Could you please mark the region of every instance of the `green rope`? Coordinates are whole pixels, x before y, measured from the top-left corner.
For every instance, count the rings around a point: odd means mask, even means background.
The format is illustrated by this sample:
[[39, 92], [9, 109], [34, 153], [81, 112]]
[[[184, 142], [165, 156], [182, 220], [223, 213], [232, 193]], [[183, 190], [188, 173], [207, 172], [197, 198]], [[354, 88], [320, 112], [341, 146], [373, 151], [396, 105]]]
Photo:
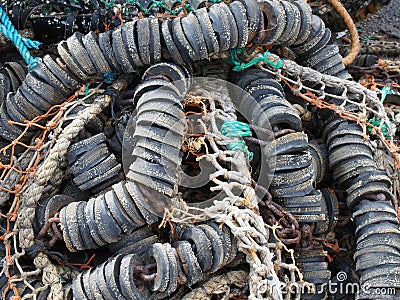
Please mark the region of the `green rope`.
[[221, 133], [226, 136], [231, 137], [238, 137], [251, 136], [252, 134], [249, 125], [240, 121], [226, 120], [222, 126], [221, 127]]
[[386, 86], [384, 87], [383, 87], [381, 92], [382, 92], [381, 98], [381, 102], [383, 103], [387, 95], [392, 94], [391, 88], [387, 86]]
[[273, 67], [278, 69], [282, 68], [283, 62], [284, 61], [280, 60], [276, 63], [268, 59], [270, 52], [268, 51], [259, 54], [248, 62], [243, 62], [237, 59], [238, 55], [246, 53], [245, 52], [245, 48], [234, 48], [229, 50], [230, 54], [230, 56], [227, 62], [234, 65], [232, 69], [232, 70], [237, 72], [242, 71], [261, 62], [265, 62]]
[[[226, 136], [231, 137], [238, 137], [238, 138], [252, 135], [249, 125], [245, 123], [237, 121], [231, 120], [226, 120], [221, 127], [221, 133]], [[253, 157], [253, 153], [249, 151], [247, 146], [242, 139], [236, 139], [228, 145], [228, 149], [231, 150], [236, 151], [236, 150], [244, 152], [249, 160], [252, 160]]]
[[[395, 133], [396, 127], [395, 125], [391, 123], [389, 127], [385, 122], [382, 127], [381, 131], [384, 136], [386, 139], [390, 139], [393, 134]], [[373, 126], [368, 126], [367, 130], [371, 133], [372, 132], [374, 127], [380, 127], [382, 121], [376, 118], [376, 117], [372, 117], [374, 118], [368, 120], [368, 123], [372, 125]], [[392, 94], [391, 88], [387, 86], [386, 86], [382, 88], [381, 102], [383, 103], [387, 95]]]
[[84, 94], [86, 97], [89, 93], [89, 81], [86, 81], [85, 86]]
[[[381, 131], [382, 133], [386, 139], [390, 139], [394, 134], [396, 129], [396, 126], [395, 125], [391, 123], [389, 127], [386, 123], [382, 125]], [[372, 117], [374, 118], [368, 120], [368, 123], [372, 125], [367, 127], [368, 132], [372, 132], [374, 127], [380, 127], [382, 120], [380, 120], [375, 117]]]
[[[181, 5], [173, 9], [170, 8], [165, 2], [165, 0], [152, 0], [151, 4], [146, 8], [141, 5], [137, 0], [128, 0], [127, 3], [136, 6], [143, 14], [148, 15], [152, 9], [157, 8], [161, 8], [165, 10], [167, 12], [172, 15], [179, 15], [184, 9], [189, 12], [195, 11], [194, 10], [189, 2], [191, 1], [185, 1], [185, 3], [183, 6]], [[212, 3], [220, 2], [222, 0], [211, 0]], [[182, 0], [177, 0], [177, 4], [182, 4]]]
[[109, 2], [105, 0], [100, 0], [105, 6], [108, 10], [110, 8], [114, 5], [115, 1], [116, 0], [112, 0]]

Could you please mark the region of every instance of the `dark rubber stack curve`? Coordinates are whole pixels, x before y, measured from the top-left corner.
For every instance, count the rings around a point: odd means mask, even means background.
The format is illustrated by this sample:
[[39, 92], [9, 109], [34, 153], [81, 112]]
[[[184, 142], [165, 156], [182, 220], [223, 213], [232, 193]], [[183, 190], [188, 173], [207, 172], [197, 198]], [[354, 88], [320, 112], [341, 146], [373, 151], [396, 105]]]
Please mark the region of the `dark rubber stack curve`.
[[[356, 227], [356, 250], [354, 257], [356, 264], [356, 270], [361, 274], [360, 279], [361, 286], [367, 286], [371, 288], [399, 288], [400, 238], [399, 221], [392, 203], [395, 199], [391, 191], [391, 181], [386, 172], [378, 169], [374, 160], [372, 149], [370, 142], [365, 140], [363, 130], [359, 125], [332, 115], [325, 124], [324, 138], [328, 147], [330, 169], [332, 170], [335, 184], [346, 193], [347, 206], [351, 209]], [[368, 299], [368, 295], [362, 294], [360, 299]]]
[[[322, 176], [323, 169], [326, 165], [326, 158], [314, 151], [317, 157], [314, 158], [310, 150], [315, 148], [309, 147], [307, 135], [302, 132], [302, 122], [296, 111], [286, 99], [282, 87], [269, 73], [258, 69], [248, 69], [236, 75], [236, 84], [248, 92], [252, 97], [245, 97], [240, 104], [241, 110], [250, 123], [262, 128], [275, 127], [279, 129], [290, 129], [296, 131], [278, 137], [262, 148], [263, 159], [269, 161], [275, 160], [275, 170], [269, 188], [274, 200], [297, 219], [301, 226], [308, 224], [314, 226], [314, 234], [322, 234], [332, 229], [334, 225], [334, 211], [328, 211], [328, 203], [331, 199], [326, 199], [321, 192], [314, 187], [316, 179], [315, 175]], [[310, 275], [310, 280], [315, 279], [313, 282], [318, 285], [328, 281], [331, 275], [326, 262], [323, 267], [318, 271], [325, 274], [321, 280]], [[318, 167], [316, 171], [313, 166]]]

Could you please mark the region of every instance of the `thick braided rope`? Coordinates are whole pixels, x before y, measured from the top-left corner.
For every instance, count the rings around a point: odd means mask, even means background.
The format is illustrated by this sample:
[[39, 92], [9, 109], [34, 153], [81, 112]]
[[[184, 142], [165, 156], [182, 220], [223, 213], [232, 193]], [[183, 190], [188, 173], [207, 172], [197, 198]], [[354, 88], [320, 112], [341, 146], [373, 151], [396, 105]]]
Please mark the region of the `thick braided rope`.
[[248, 280], [248, 276], [247, 272], [243, 271], [231, 271], [224, 274], [213, 277], [203, 284], [186, 295], [181, 299], [184, 300], [199, 299], [208, 300], [212, 299], [213, 295], [223, 295], [223, 299], [228, 299], [230, 291], [230, 286], [233, 285], [237, 286], [239, 288], [244, 288], [247, 284]]
[[337, 13], [338, 13], [345, 23], [349, 31], [351, 39], [351, 46], [350, 51], [344, 59], [343, 57], [343, 63], [346, 67], [347, 66], [353, 62], [358, 54], [360, 50], [361, 46], [359, 41], [359, 37], [358, 33], [357, 28], [348, 12], [341, 2], [337, 0], [327, 0], [327, 2], [333, 6]]
[[[60, 161], [64, 157], [71, 142], [79, 133], [83, 129], [86, 124], [107, 107], [111, 100], [111, 96], [103, 95], [96, 98], [94, 102], [88, 107], [79, 113], [76, 118], [63, 130], [54, 146], [49, 152], [48, 156], [38, 170], [32, 183], [23, 195], [23, 199], [16, 224], [16, 227], [19, 232], [19, 243], [22, 248], [28, 248], [34, 244], [34, 235], [32, 223], [37, 203], [40, 198], [47, 183], [57, 171]], [[35, 266], [43, 271], [42, 281], [44, 285], [49, 285], [50, 289], [49, 300], [62, 300], [64, 296], [62, 288], [60, 272], [50, 261], [45, 253], [39, 253], [34, 262]]]
[[97, 98], [89, 107], [80, 112], [77, 116], [63, 131], [58, 138], [56, 143], [49, 153], [43, 164], [39, 167], [35, 177], [23, 195], [23, 203], [20, 209], [16, 225], [19, 230], [20, 247], [24, 248], [31, 247], [34, 243], [34, 235], [32, 227], [32, 223], [36, 207], [37, 202], [41, 197], [43, 190], [47, 183], [52, 177], [57, 169], [60, 161], [66, 153], [71, 142], [91, 119], [92, 119], [97, 115], [108, 105], [111, 100], [111, 96], [103, 95]]
[[39, 269], [43, 270], [42, 277], [42, 281], [44, 285], [49, 285], [50, 289], [50, 292], [47, 298], [49, 300], [63, 300], [64, 298], [63, 287], [61, 281], [61, 277], [57, 268], [50, 261], [46, 254], [40, 252], [34, 260], [34, 265]]

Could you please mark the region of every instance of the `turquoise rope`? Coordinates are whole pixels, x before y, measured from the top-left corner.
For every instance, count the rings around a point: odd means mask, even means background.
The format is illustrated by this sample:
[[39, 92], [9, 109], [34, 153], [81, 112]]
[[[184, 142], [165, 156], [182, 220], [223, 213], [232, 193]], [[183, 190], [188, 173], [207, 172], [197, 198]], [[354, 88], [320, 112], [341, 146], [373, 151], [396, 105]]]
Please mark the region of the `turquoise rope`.
[[[183, 11], [183, 8], [180, 6], [174, 9], [170, 9], [165, 3], [164, 0], [156, 1], [158, 0], [153, 0], [151, 4], [150, 4], [148, 8], [144, 8], [137, 0], [128, 0], [128, 3], [134, 5], [139, 8], [140, 11], [146, 15], [154, 8], [162, 8], [169, 13], [173, 15], [177, 15]], [[191, 7], [190, 3], [186, 3], [185, 2], [184, 7], [188, 12], [191, 12], [195, 10]], [[182, 1], [178, 0], [177, 3], [182, 3]], [[217, 0], [215, 1], [219, 1], [221, 0]]]
[[[237, 121], [231, 120], [225, 120], [224, 124], [221, 127], [221, 133], [226, 136], [231, 137], [243, 137], [252, 135], [249, 125], [245, 123]], [[253, 160], [253, 153], [249, 151], [247, 146], [242, 139], [238, 139], [228, 144], [228, 149], [236, 151], [236, 150], [244, 152], [249, 160]]]
[[392, 94], [391, 88], [387, 86], [386, 86], [384, 87], [383, 87], [381, 92], [382, 92], [381, 98], [381, 102], [383, 103], [387, 95]]
[[[389, 126], [386, 123], [382, 125], [381, 131], [382, 133], [386, 139], [390, 139], [391, 136], [395, 134], [396, 126], [392, 123], [391, 122]], [[387, 95], [392, 94], [391, 88], [387, 86], [386, 86], [382, 88], [381, 102], [383, 103]], [[367, 122], [376, 127], [379, 127], [381, 124], [381, 120], [380, 120], [375, 117], [372, 117], [374, 118], [367, 120], [369, 121]], [[373, 129], [372, 127], [368, 127], [367, 130], [371, 133]]]
[[239, 61], [237, 58], [238, 53], [239, 54], [244, 54], [244, 53], [246, 49], [244, 48], [234, 48], [229, 50], [230, 54], [230, 58], [226, 61], [229, 63], [234, 65], [235, 66], [231, 69], [234, 71], [239, 72], [244, 70], [248, 68], [261, 62], [265, 62], [272, 66], [273, 67], [278, 69], [282, 68], [283, 62], [284, 61], [280, 60], [276, 63], [268, 59], [269, 51], [264, 52], [259, 54], [248, 62], [247, 63]]
[[105, 81], [107, 84], [111, 84], [118, 76], [119, 74], [115, 72], [107, 72], [103, 74], [104, 83]]
[[105, 6], [107, 9], [113, 6], [115, 2], [115, 0], [113, 0], [109, 2], [105, 1], [106, 0], [101, 0], [101, 1]]
[[226, 120], [222, 126], [221, 127], [221, 133], [226, 136], [231, 137], [238, 137], [251, 136], [252, 134], [249, 125], [245, 123], [238, 121], [230, 120]]
[[[385, 139], [389, 140], [395, 133], [396, 127], [393, 123], [390, 123], [389, 127], [386, 123], [382, 125], [381, 131], [382, 133], [385, 138]], [[374, 118], [368, 120], [368, 124], [369, 123], [373, 126], [378, 127], [380, 126], [382, 121], [376, 118], [376, 117], [372, 117]], [[370, 134], [373, 130], [373, 127], [368, 126], [367, 129]]]
[[31, 69], [38, 64], [39, 58], [33, 57], [28, 49], [29, 48], [39, 49], [41, 47], [41, 43], [37, 41], [33, 41], [27, 38], [21, 36], [15, 28], [9, 19], [5, 11], [0, 7], [0, 34], [4, 35], [7, 38], [11, 40], [18, 50]]

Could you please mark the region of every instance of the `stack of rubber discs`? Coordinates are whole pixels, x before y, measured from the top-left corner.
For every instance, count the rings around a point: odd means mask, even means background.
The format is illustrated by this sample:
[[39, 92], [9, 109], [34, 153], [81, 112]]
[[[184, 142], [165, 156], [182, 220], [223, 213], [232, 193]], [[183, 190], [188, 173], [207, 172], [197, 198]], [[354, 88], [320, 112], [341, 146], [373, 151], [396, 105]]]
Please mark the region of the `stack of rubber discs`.
[[0, 100], [2, 101], [6, 96], [10, 92], [16, 92], [18, 88], [24, 80], [27, 73], [27, 69], [25, 64], [21, 62], [6, 62], [0, 69]]
[[181, 102], [182, 98], [177, 88], [171, 83], [165, 80], [157, 79], [148, 80], [138, 86], [134, 98], [138, 98], [137, 105], [136, 127], [132, 128], [133, 132], [133, 143], [132, 162], [126, 175], [127, 179], [141, 184], [162, 194], [170, 196], [173, 194], [173, 188], [177, 181], [176, 173], [175, 171], [181, 163], [181, 157], [180, 148], [183, 138], [185, 127], [184, 121], [185, 117]]
[[[169, 118], [169, 125], [175, 124], [173, 131], [182, 125], [176, 121], [182, 114], [182, 108], [180, 104], [176, 104], [188, 91], [192, 83], [192, 72], [189, 65], [177, 65], [173, 63], [165, 62], [152, 65], [144, 71], [141, 82], [134, 89], [132, 101], [136, 109], [139, 100], [143, 95], [142, 104], [144, 99], [147, 99], [143, 107], [146, 117], [139, 121], [145, 125], [139, 125], [139, 129], [142, 133], [147, 130], [158, 134], [165, 133], [165, 124], [156, 125], [161, 122], [156, 118], [164, 116], [163, 110], [170, 111], [169, 115], [165, 117]], [[135, 113], [127, 125], [130, 129], [123, 135], [124, 147], [124, 153], [122, 153], [124, 161], [124, 171], [127, 175], [130, 166], [134, 161], [136, 157], [148, 157], [150, 162], [155, 163], [159, 163], [163, 160], [160, 154], [164, 153], [175, 154], [175, 157], [170, 156], [165, 158], [165, 162], [170, 161], [179, 164], [181, 155], [178, 147], [172, 148], [180, 139], [180, 135], [169, 133], [173, 141], [162, 146], [161, 141], [161, 135], [157, 138], [149, 138], [137, 136], [133, 134], [137, 127], [137, 119], [140, 114]], [[181, 109], [175, 109], [174, 106], [179, 106]], [[158, 116], [154, 113], [158, 111]], [[128, 152], [128, 156], [123, 154]], [[152, 115], [148, 114], [152, 111]], [[156, 102], [161, 100], [161, 103]], [[159, 127], [158, 129], [153, 127]]]
[[[355, 255], [356, 267], [361, 273], [361, 283], [372, 284], [369, 286], [381, 287], [386, 286], [388, 282], [395, 282], [394, 286], [398, 286], [398, 268], [391, 264], [390, 260], [397, 264], [400, 260], [400, 254], [397, 245], [400, 245], [399, 222], [391, 203], [394, 199], [394, 195], [390, 192], [391, 182], [385, 171], [377, 169], [369, 142], [365, 140], [362, 128], [358, 125], [336, 117], [331, 117], [326, 123], [324, 134], [329, 151], [329, 163], [332, 170], [334, 179], [340, 188], [346, 191], [347, 197], [347, 206], [352, 210], [356, 225], [357, 251]], [[374, 258], [375, 253], [381, 253], [380, 246], [384, 255], [377, 254]], [[388, 264], [386, 264], [385, 255], [392, 255], [387, 257]], [[378, 242], [381, 237], [386, 242]], [[378, 235], [379, 239], [374, 240]]]
[[107, 246], [112, 253], [116, 255], [121, 254], [134, 254], [140, 256], [144, 254], [147, 250], [150, 247], [154, 244], [160, 241], [158, 237], [153, 233], [152, 228], [147, 226], [143, 226], [134, 230], [132, 233], [122, 235], [120, 240], [118, 242], [110, 244]]
[[70, 171], [73, 175], [73, 182], [83, 191], [89, 190], [101, 184], [115, 176], [121, 171], [121, 164], [116, 159], [115, 155], [108, 150], [104, 133], [100, 133], [87, 139], [82, 140], [70, 146], [67, 153]]
[[301, 1], [267, 1], [259, 3], [264, 16], [264, 25], [265, 31], [262, 43], [266, 44], [283, 45], [296, 47], [300, 45], [304, 45], [306, 41], [310, 39], [312, 14], [310, 6]]
[[64, 207], [60, 211], [60, 222], [64, 225], [63, 234], [68, 250], [73, 251], [89, 249], [95, 249], [108, 244], [117, 242], [122, 234], [128, 234], [146, 223], [151, 224], [157, 221], [158, 217], [145, 208], [141, 202], [143, 198], [142, 192], [137, 185], [127, 182], [122, 181], [117, 184], [112, 185], [111, 189], [106, 192], [91, 198], [87, 201], [74, 202]]
[[[10, 124], [9, 121], [13, 121], [22, 123], [26, 120], [32, 120], [36, 117], [45, 114], [52, 106], [61, 104], [65, 101], [66, 97], [70, 95], [73, 89], [77, 88], [78, 82], [74, 79], [64, 70], [47, 54], [34, 70], [27, 74], [21, 85], [15, 93], [9, 93], [2, 105], [0, 111], [0, 136], [5, 140], [12, 141], [18, 137], [23, 131], [23, 127], [18, 125]], [[27, 140], [32, 136], [28, 134], [23, 137], [22, 140]], [[30, 128], [28, 132], [32, 132], [35, 128]], [[43, 123], [44, 121], [38, 122]]]
[[306, 251], [301, 251], [296, 254], [295, 257], [297, 265], [301, 268], [303, 276], [305, 281], [312, 284], [310, 290], [306, 287], [302, 290], [301, 299], [308, 299], [312, 300], [325, 299], [327, 296], [328, 289], [326, 284], [331, 278], [331, 273], [328, 269], [328, 264], [326, 261], [326, 257], [327, 253], [325, 251], [317, 250], [304, 250]]
[[195, 255], [198, 262], [203, 273], [213, 273], [226, 266], [232, 264], [237, 257], [238, 253], [237, 239], [226, 225], [222, 226], [214, 222], [207, 222], [207, 223], [194, 226], [188, 226], [181, 229], [179, 233], [180, 239], [187, 241], [195, 251]]
[[335, 117], [327, 121], [324, 132], [324, 138], [328, 147], [329, 155], [329, 166], [333, 173], [334, 182], [347, 193], [347, 204], [350, 209], [354, 208], [358, 201], [367, 195], [372, 194], [381, 194], [384, 200], [392, 200], [393, 196], [390, 191], [391, 182], [385, 171], [378, 170], [375, 163], [370, 142], [364, 139], [364, 133], [362, 128], [357, 124]]
[[[135, 283], [137, 279], [132, 271], [140, 260], [148, 265], [154, 264], [154, 268], [144, 271], [150, 273], [144, 275], [156, 274], [154, 281], [149, 289], [159, 295], [160, 300], [163, 296], [171, 297], [178, 291], [180, 271], [185, 275], [185, 284], [190, 287], [203, 279], [204, 274], [213, 273], [235, 261], [238, 251], [235, 238], [227, 226], [220, 227], [218, 223], [208, 222], [196, 226], [181, 228], [179, 234], [180, 240], [173, 243], [159, 243], [149, 229], [142, 228], [137, 230], [138, 236], [143, 238], [143, 242], [132, 234], [129, 241], [125, 238], [109, 247], [118, 251], [119, 246], [124, 246], [122, 251], [127, 253], [119, 254], [114, 258], [92, 269], [79, 274], [72, 284], [75, 299], [92, 299], [97, 294], [107, 299], [139, 299], [138, 296], [149, 297], [150, 291]], [[136, 249], [135, 245], [142, 249], [139, 253]]]
[[[241, 103], [243, 113], [249, 117], [249, 122], [261, 128], [269, 125], [273, 127], [277, 126], [281, 129], [290, 129], [297, 131], [278, 137], [263, 149], [264, 159], [275, 158], [275, 172], [271, 182], [270, 190], [272, 195], [276, 201], [284, 206], [289, 203], [296, 204], [298, 212], [311, 216], [315, 213], [315, 217], [313, 220], [321, 221], [321, 208], [322, 194], [314, 190], [314, 168], [312, 162], [312, 157], [308, 149], [308, 142], [307, 135], [301, 132], [302, 128], [301, 120], [297, 113], [291, 105], [284, 97], [284, 93], [280, 84], [270, 76], [267, 72], [254, 69], [249, 69], [239, 74], [240, 76], [236, 83], [250, 94], [250, 98], [246, 97]], [[294, 200], [298, 197], [301, 204]], [[300, 217], [300, 220], [307, 221], [308, 220]]]
[[329, 166], [328, 165], [328, 151], [327, 147], [323, 141], [319, 139], [317, 140], [313, 139], [315, 140], [310, 140], [308, 143], [308, 150], [310, 153], [312, 157], [312, 161], [314, 168], [315, 176], [315, 180], [316, 184], [323, 182], [327, 174]]
[[322, 73], [346, 79], [352, 79], [351, 75], [347, 72], [342, 62], [342, 58], [336, 45], [329, 45], [331, 37], [331, 33], [330, 29], [325, 27], [325, 23], [317, 16], [312, 14], [310, 6], [301, 1], [269, 1], [259, 4], [266, 17], [265, 26], [266, 32], [262, 43], [287, 46], [297, 55], [297, 60], [304, 65], [312, 68]]
[[336, 45], [328, 45], [319, 51], [315, 53], [311, 56], [309, 56], [301, 61], [303, 65], [307, 66], [322, 73], [329, 75], [338, 77], [344, 79], [351, 79], [352, 77], [345, 68], [342, 62], [343, 59], [339, 52], [339, 47]]
[[73, 280], [72, 289], [74, 299], [80, 300], [91, 299], [149, 299], [150, 294], [148, 289], [140, 289], [135, 285], [134, 272], [132, 271], [137, 262], [137, 256], [133, 254], [130, 254], [125, 256], [119, 255], [99, 265], [95, 268], [82, 272]]
[[[400, 232], [398, 215], [390, 202], [386, 201], [374, 201], [363, 199], [354, 209], [353, 216], [356, 227], [356, 237], [357, 245], [354, 257], [356, 264], [356, 271], [360, 273], [360, 285], [364, 287], [370, 287], [370, 292], [375, 288], [391, 288], [396, 289], [400, 288], [400, 281], [399, 277], [400, 271], [400, 257], [399, 253], [400, 247]], [[363, 297], [365, 297], [368, 291], [364, 291]], [[393, 295], [388, 295], [388, 297], [393, 297]]]
[[199, 60], [203, 60], [211, 55], [216, 54], [222, 51], [238, 47], [244, 47], [257, 30], [260, 16], [260, 12], [255, 1], [244, 0], [242, 1], [235, 1], [228, 5], [224, 3], [220, 3], [213, 5], [209, 8], [201, 8], [183, 18], [168, 19], [161, 23], [161, 28], [164, 42], [166, 49], [164, 57], [172, 60], [178, 64], [182, 64]]

